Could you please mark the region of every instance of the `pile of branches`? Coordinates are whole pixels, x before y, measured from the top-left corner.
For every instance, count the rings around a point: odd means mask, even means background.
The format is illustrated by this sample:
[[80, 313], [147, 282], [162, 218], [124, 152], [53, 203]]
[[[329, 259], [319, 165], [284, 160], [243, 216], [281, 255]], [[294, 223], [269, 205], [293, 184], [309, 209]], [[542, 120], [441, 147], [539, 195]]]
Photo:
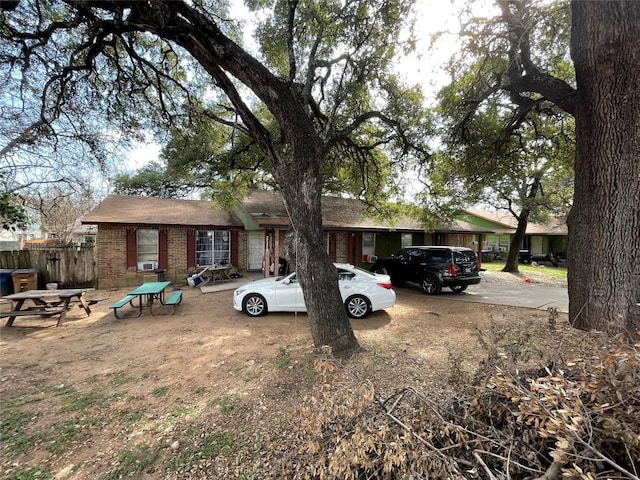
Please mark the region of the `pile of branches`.
[[342, 364], [331, 358], [318, 359], [315, 367], [327, 377], [315, 396], [304, 402], [299, 411], [300, 428], [289, 444], [281, 445], [283, 452], [288, 451], [281, 465], [280, 478], [334, 479], [402, 479], [413, 478], [490, 479], [550, 479], [565, 478], [594, 479], [640, 479], [640, 346], [619, 341], [575, 360], [554, 364], [542, 369], [518, 372], [497, 364], [483, 370], [473, 383], [428, 396], [414, 388], [403, 388], [386, 395], [381, 394], [370, 381], [359, 379]]

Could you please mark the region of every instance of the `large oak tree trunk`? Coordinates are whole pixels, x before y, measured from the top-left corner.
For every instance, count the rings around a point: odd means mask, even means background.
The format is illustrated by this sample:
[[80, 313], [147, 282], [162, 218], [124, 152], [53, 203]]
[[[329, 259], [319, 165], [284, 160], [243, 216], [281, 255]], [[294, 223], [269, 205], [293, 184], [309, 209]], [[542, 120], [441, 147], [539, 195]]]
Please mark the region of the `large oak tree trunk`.
[[511, 240], [508, 256], [504, 267], [501, 271], [513, 273], [518, 273], [519, 271], [518, 265], [520, 249], [523, 240], [525, 236], [528, 223], [528, 214], [519, 216], [516, 230]]
[[[531, 207], [523, 207], [520, 213], [517, 217], [518, 223], [510, 244], [509, 253], [505, 266], [502, 271], [516, 273], [519, 271], [518, 266], [519, 255], [522, 244], [525, 237], [529, 218], [531, 214]], [[539, 176], [535, 176], [530, 184], [527, 196], [529, 202], [534, 202], [541, 187], [541, 179]]]
[[637, 332], [640, 328], [640, 307], [636, 304], [640, 299], [640, 73], [640, 3], [636, 0], [603, 1], [572, 1], [573, 20], [571, 50], [575, 66], [577, 82], [575, 188], [574, 205], [568, 218], [569, 240], [567, 253], [570, 321], [577, 328], [602, 330], [612, 334]]
[[288, 121], [288, 131], [286, 135], [292, 148], [292, 161], [285, 161], [275, 165], [275, 173], [290, 216], [291, 228], [294, 232], [296, 273], [300, 281], [307, 309], [313, 341], [316, 347], [329, 345], [335, 355], [344, 356], [356, 352], [360, 348], [346, 313], [338, 287], [337, 272], [328, 255], [323, 239], [321, 206], [322, 182], [320, 167], [322, 160], [322, 148], [315, 134], [308, 130], [308, 118], [296, 118], [292, 114]]

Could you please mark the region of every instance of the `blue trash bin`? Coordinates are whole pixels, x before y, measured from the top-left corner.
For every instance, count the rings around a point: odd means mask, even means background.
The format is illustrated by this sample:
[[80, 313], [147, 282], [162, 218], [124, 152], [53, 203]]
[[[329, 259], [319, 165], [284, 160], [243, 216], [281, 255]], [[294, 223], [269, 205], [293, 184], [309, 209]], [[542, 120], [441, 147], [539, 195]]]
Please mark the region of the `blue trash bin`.
[[12, 275], [14, 269], [0, 269], [0, 296], [5, 296], [14, 293]]

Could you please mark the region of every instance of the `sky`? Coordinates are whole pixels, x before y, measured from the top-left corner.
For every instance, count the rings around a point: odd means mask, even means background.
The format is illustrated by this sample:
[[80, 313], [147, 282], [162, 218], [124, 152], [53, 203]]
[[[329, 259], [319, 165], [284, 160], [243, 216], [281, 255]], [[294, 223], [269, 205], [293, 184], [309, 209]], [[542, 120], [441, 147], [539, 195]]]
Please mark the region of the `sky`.
[[[399, 65], [399, 70], [410, 84], [422, 84], [426, 97], [432, 102], [437, 91], [447, 83], [447, 77], [441, 67], [446, 61], [458, 48], [456, 37], [458, 26], [456, 13], [469, 1], [471, 1], [480, 8], [487, 2], [483, 0], [416, 0], [415, 7], [418, 12], [418, 20], [415, 27], [418, 42], [416, 52], [413, 57]], [[129, 152], [128, 159], [128, 169], [132, 171], [139, 169], [147, 163], [159, 159], [160, 149], [159, 145], [150, 142], [140, 144]], [[450, 32], [442, 36], [435, 49], [429, 50], [430, 38], [434, 32]], [[248, 12], [241, 2], [234, 7], [234, 12]], [[245, 42], [251, 41], [250, 33], [246, 33]]]

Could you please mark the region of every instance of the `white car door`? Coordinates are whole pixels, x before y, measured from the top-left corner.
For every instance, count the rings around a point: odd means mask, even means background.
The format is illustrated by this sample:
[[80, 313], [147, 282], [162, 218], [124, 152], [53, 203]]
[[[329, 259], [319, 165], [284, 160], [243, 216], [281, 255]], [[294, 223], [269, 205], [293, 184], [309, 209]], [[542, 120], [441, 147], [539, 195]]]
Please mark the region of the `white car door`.
[[340, 291], [343, 301], [347, 298], [354, 293], [357, 283], [355, 279], [356, 276], [355, 273], [347, 271], [348, 270], [338, 269], [338, 283]]
[[278, 310], [289, 311], [305, 311], [305, 305], [302, 291], [294, 273], [277, 283], [275, 299], [276, 301], [276, 307]]

